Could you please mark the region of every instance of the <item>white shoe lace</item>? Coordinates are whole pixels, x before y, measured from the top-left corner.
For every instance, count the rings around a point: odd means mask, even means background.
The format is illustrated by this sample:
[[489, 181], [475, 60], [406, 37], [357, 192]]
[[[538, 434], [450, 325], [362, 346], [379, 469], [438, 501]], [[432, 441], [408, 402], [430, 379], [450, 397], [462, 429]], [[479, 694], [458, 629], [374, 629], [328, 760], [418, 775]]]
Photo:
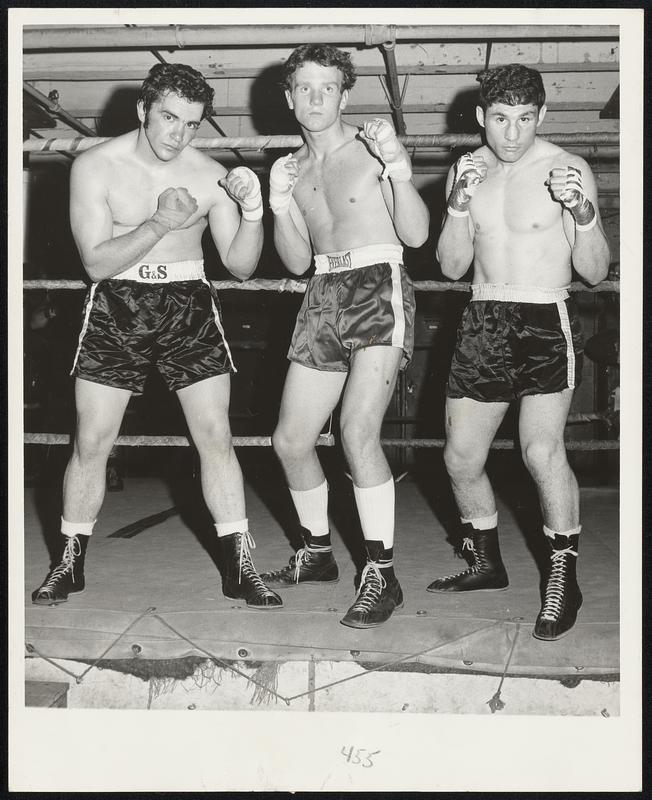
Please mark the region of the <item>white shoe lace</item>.
[[306, 548], [300, 548], [295, 554], [295, 558], [294, 579], [296, 583], [299, 583], [300, 575], [300, 571], [302, 563], [306, 560]]
[[251, 549], [255, 549], [256, 545], [250, 532], [246, 531], [240, 536], [240, 545], [239, 566], [238, 583], [242, 583], [242, 575], [244, 571], [246, 577], [253, 582], [258, 590], [268, 594], [273, 594], [264, 583], [256, 571], [251, 555]]
[[377, 564], [373, 562], [368, 562], [362, 572], [356, 600], [350, 610], [366, 612], [370, 610], [375, 603], [379, 600], [382, 590], [387, 584]]
[[558, 550], [554, 550], [551, 556], [552, 564], [551, 571], [546, 588], [546, 594], [540, 618], [551, 621], [556, 621], [559, 617], [561, 613], [563, 599], [565, 586], [565, 577], [566, 555], [576, 556], [579, 554], [570, 547]]
[[455, 574], [450, 575], [438, 580], [445, 581], [452, 580], [463, 575], [473, 574], [477, 572], [477, 555], [474, 547], [473, 540], [469, 537], [464, 537], [462, 545], [462, 551], [466, 550], [470, 550], [473, 557], [473, 565]]
[[61, 561], [50, 574], [38, 592], [52, 591], [55, 587], [55, 584], [68, 573], [71, 573], [71, 578], [73, 583], [75, 582], [74, 575], [74, 566], [75, 558], [81, 554], [81, 544], [76, 536], [69, 537], [62, 554]]

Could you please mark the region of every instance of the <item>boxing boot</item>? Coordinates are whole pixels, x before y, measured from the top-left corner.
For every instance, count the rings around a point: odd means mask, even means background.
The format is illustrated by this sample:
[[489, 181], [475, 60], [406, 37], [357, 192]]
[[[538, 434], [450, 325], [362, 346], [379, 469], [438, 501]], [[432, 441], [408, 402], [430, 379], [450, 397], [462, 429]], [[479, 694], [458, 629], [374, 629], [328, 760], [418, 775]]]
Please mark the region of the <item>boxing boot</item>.
[[357, 595], [353, 604], [341, 621], [343, 625], [356, 628], [368, 628], [377, 626], [387, 621], [395, 609], [403, 607], [403, 594], [393, 568], [393, 548], [384, 549], [382, 541], [366, 541], [368, 560], [362, 572]]
[[81, 534], [69, 537], [61, 534], [61, 549], [58, 563], [48, 574], [39, 588], [32, 593], [32, 603], [42, 605], [56, 605], [67, 601], [69, 593], [81, 593], [85, 589], [84, 563], [89, 537]]
[[551, 567], [546, 584], [543, 603], [534, 627], [533, 636], [538, 639], [549, 641], [557, 640], [568, 633], [575, 623], [583, 599], [577, 581], [576, 575], [579, 535], [566, 536], [557, 534], [551, 541]]
[[288, 565], [278, 570], [262, 574], [261, 578], [268, 584], [281, 587], [295, 585], [302, 583], [312, 584], [329, 582], [336, 583], [339, 579], [338, 567], [333, 555], [331, 544], [319, 544], [325, 541], [330, 542], [330, 536], [314, 537], [308, 529], [302, 527], [301, 532], [305, 546], [297, 551], [290, 559]]
[[226, 597], [234, 599], [244, 599], [248, 607], [256, 609], [276, 609], [282, 607], [282, 599], [275, 593], [266, 587], [256, 570], [251, 557], [250, 548], [256, 547], [250, 532], [238, 532], [217, 538], [222, 552], [224, 568], [223, 577], [223, 592]]
[[509, 583], [505, 567], [502, 561], [499, 547], [497, 527], [487, 530], [474, 529], [470, 523], [464, 523], [462, 527], [464, 532], [463, 549], [470, 550], [471, 564], [468, 569], [453, 575], [435, 580], [427, 587], [427, 591], [432, 592], [497, 591], [506, 589]]

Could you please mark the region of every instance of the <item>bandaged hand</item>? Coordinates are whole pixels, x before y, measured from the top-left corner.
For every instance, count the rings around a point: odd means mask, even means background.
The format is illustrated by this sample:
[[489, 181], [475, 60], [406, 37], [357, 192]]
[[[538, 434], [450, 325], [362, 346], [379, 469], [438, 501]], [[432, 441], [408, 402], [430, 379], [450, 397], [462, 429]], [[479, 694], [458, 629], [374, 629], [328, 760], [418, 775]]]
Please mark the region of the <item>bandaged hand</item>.
[[454, 216], [467, 216], [469, 203], [479, 184], [486, 179], [487, 167], [483, 157], [467, 153], [460, 157], [455, 165], [454, 182], [448, 201], [448, 212]]
[[385, 181], [389, 177], [392, 181], [405, 182], [410, 180], [412, 176], [412, 169], [404, 149], [400, 143], [392, 126], [387, 120], [376, 118], [364, 123], [360, 136], [367, 142], [372, 152], [383, 162], [384, 168], [382, 177]]
[[589, 230], [596, 223], [596, 213], [592, 203], [585, 193], [582, 182], [582, 174], [580, 169], [570, 165], [564, 168], [555, 168], [550, 172], [547, 184], [554, 199], [562, 204], [572, 214], [579, 229]]
[[283, 214], [288, 212], [292, 197], [292, 193], [299, 174], [299, 168], [297, 159], [291, 154], [281, 157], [275, 161], [270, 171], [270, 188], [269, 201], [272, 212], [276, 215]]
[[261, 219], [263, 214], [263, 207], [261, 190], [258, 178], [252, 170], [244, 166], [239, 166], [229, 171], [227, 175], [219, 183], [240, 206], [243, 218], [248, 221], [257, 221]]
[[146, 221], [162, 236], [171, 231], [182, 227], [198, 209], [198, 204], [194, 197], [184, 187], [170, 188], [163, 191], [159, 197], [157, 211]]

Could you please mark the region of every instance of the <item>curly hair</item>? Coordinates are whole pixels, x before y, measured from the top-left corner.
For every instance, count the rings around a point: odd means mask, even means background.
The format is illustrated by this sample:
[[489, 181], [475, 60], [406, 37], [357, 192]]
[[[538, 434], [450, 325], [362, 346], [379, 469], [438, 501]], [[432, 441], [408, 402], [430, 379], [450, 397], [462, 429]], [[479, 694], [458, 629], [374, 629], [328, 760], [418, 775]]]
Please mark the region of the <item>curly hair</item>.
[[150, 70], [148, 76], [142, 84], [138, 100], [143, 103], [146, 114], [153, 103], [163, 95], [170, 92], [178, 95], [190, 102], [200, 102], [204, 104], [202, 119], [211, 114], [214, 91], [208, 84], [201, 73], [187, 65], [178, 63], [160, 63], [153, 66]]
[[292, 52], [283, 66], [282, 88], [292, 91], [292, 77], [298, 68], [307, 62], [312, 62], [328, 67], [335, 66], [342, 74], [343, 78], [341, 87], [342, 91], [349, 90], [354, 86], [356, 79], [355, 69], [349, 53], [327, 44], [306, 44], [298, 47]]
[[545, 103], [546, 96], [541, 75], [538, 71], [520, 64], [513, 63], [485, 70], [478, 74], [476, 79], [480, 84], [479, 104], [485, 110], [494, 103], [503, 103], [507, 105], [524, 105], [533, 104], [540, 109]]

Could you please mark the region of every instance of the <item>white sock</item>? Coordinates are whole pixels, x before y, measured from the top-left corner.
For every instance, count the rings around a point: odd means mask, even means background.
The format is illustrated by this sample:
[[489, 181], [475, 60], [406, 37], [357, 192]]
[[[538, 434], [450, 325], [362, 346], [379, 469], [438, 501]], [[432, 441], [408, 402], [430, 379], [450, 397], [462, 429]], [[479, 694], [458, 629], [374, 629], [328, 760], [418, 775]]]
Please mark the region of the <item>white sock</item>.
[[246, 518], [240, 521], [221, 523], [215, 523], [215, 527], [217, 531], [217, 536], [220, 537], [226, 536], [235, 533], [241, 533], [248, 532], [248, 519]]
[[309, 530], [313, 537], [329, 535], [329, 527], [327, 510], [328, 506], [328, 485], [325, 479], [322, 484], [311, 490], [289, 490], [297, 512], [301, 526]]
[[549, 528], [545, 525], [543, 525], [543, 531], [546, 536], [552, 539], [554, 539], [556, 535], [560, 535], [568, 537], [579, 534], [582, 530], [582, 526], [580, 525], [573, 529], [563, 532], [555, 531]]
[[90, 536], [93, 532], [93, 528], [96, 521], [88, 522], [82, 522], [78, 523], [66, 521], [62, 516], [61, 518], [61, 532], [64, 536], [71, 537], [78, 535]]
[[382, 541], [385, 549], [393, 548], [394, 536], [395, 488], [393, 477], [379, 486], [367, 488], [361, 488], [354, 485], [354, 493], [363, 534], [365, 540]]
[[470, 519], [461, 518], [462, 525], [470, 523], [475, 530], [490, 530], [497, 527], [497, 522], [498, 516], [496, 511], [494, 514], [488, 516]]

